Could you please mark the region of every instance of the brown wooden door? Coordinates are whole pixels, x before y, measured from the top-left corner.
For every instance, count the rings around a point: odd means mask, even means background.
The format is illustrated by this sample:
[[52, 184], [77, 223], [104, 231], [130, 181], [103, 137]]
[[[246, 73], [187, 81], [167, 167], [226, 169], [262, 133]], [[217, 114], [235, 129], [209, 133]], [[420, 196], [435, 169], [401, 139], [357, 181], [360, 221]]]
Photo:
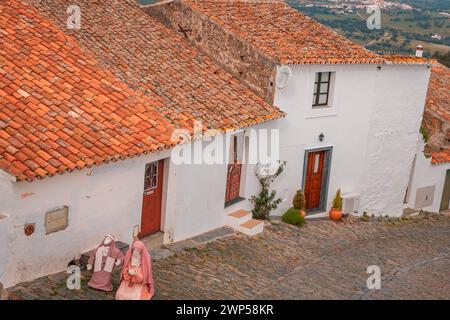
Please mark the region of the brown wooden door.
[[239, 198], [240, 187], [242, 164], [238, 163], [233, 163], [235, 164], [229, 164], [228, 167], [227, 181], [225, 202], [227, 203], [228, 202], [236, 199]]
[[238, 198], [239, 198], [242, 167], [241, 163], [238, 156], [238, 137], [233, 135], [231, 142], [232, 156], [232, 160], [228, 167], [227, 179], [226, 186], [226, 190], [225, 203], [227, 203]]
[[325, 151], [308, 152], [306, 173], [305, 186], [306, 209], [314, 209], [320, 207], [320, 202], [323, 176], [324, 172], [325, 155]]
[[159, 161], [150, 163], [146, 165], [145, 173], [144, 188], [142, 212], [141, 225], [141, 231], [138, 237], [144, 237], [160, 231], [161, 219], [162, 191], [163, 187], [164, 159]]

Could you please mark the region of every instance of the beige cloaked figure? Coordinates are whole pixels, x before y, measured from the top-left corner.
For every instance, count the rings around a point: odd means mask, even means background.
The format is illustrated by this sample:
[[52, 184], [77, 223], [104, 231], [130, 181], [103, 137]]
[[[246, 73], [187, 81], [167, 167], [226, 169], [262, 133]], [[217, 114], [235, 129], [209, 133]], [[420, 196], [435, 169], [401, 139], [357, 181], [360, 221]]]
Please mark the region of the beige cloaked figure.
[[116, 300], [150, 300], [154, 294], [154, 286], [152, 272], [152, 264], [150, 255], [143, 242], [141, 241], [135, 241], [126, 253], [124, 265], [121, 275], [121, 283], [116, 295]]
[[124, 258], [123, 253], [116, 247], [115, 243], [117, 240], [113, 235], [107, 234], [103, 241], [92, 253], [88, 261], [87, 268], [90, 271], [94, 266], [92, 277], [88, 284], [88, 286], [95, 289], [109, 292], [113, 290], [112, 279], [112, 273], [115, 267], [120, 266]]

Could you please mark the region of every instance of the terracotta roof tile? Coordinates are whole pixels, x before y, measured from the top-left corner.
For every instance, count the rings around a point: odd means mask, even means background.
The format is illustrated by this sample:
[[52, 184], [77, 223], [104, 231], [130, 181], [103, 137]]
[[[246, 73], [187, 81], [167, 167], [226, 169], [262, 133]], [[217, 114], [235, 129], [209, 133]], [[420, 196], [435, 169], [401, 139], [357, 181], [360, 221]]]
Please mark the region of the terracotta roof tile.
[[432, 60], [423, 57], [419, 57], [412, 55], [384, 55], [385, 60], [389, 63], [394, 64], [431, 64]]
[[[0, 168], [20, 180], [31, 180], [86, 167], [95, 164], [100, 164], [118, 158], [124, 158], [172, 146], [168, 133], [173, 130], [171, 124], [157, 113], [154, 108], [159, 102], [150, 99], [138, 91], [131, 90], [98, 64], [94, 58], [82, 51], [74, 39], [60, 31], [39, 14], [34, 8], [19, 0], [7, 0], [0, 3], [0, 104]], [[117, 101], [100, 92], [118, 93]], [[120, 141], [111, 150], [110, 146], [116, 141]], [[77, 107], [72, 103], [78, 100]]]
[[431, 162], [434, 165], [438, 165], [448, 163], [450, 162], [450, 149], [445, 149], [447, 150], [443, 150], [432, 153], [431, 156], [432, 157]]
[[[261, 122], [282, 117], [284, 113], [264, 101], [215, 63], [206, 55], [194, 48], [180, 35], [166, 27], [143, 11], [135, 0], [116, 0], [102, 1], [80, 0], [25, 0], [35, 6], [44, 14], [58, 24], [61, 29], [75, 37], [83, 48], [91, 52], [110, 70], [125, 83], [151, 97], [160, 95], [163, 103], [156, 106], [157, 111], [172, 122], [175, 127], [192, 129], [194, 120], [201, 120], [205, 129], [229, 129], [245, 127]], [[82, 30], [69, 30], [65, 28], [67, 18], [66, 9], [70, 5], [79, 5], [82, 13]], [[114, 95], [120, 99], [120, 95]]]
[[443, 65], [438, 63], [434, 63], [431, 74], [429, 84], [425, 108], [425, 112], [432, 112], [437, 115], [442, 119], [446, 121], [450, 121], [450, 69]]
[[432, 163], [437, 164], [446, 163], [446, 155], [448, 155], [450, 136], [450, 69], [434, 60], [430, 77], [422, 125], [428, 131], [428, 141], [425, 148], [425, 153], [432, 156]]
[[336, 32], [292, 8], [281, 0], [260, 0], [256, 1], [240, 0], [182, 0], [191, 6], [239, 37], [251, 43], [257, 48], [268, 56], [284, 64], [314, 64], [383, 63], [384, 59], [380, 56], [349, 40]]

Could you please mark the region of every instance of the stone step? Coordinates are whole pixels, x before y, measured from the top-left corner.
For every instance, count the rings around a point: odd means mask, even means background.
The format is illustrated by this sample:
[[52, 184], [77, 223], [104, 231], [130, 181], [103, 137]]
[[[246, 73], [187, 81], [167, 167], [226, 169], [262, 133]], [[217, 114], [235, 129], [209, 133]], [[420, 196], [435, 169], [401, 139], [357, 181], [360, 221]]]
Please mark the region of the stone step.
[[251, 219], [243, 223], [238, 226], [237, 230], [247, 235], [252, 236], [256, 235], [263, 232], [264, 226], [264, 222], [255, 219]]
[[226, 222], [225, 220], [226, 225], [230, 226], [236, 229], [238, 226], [247, 221], [248, 221], [253, 218], [252, 217], [251, 212], [250, 212], [246, 210], [238, 210], [233, 212], [226, 215]]

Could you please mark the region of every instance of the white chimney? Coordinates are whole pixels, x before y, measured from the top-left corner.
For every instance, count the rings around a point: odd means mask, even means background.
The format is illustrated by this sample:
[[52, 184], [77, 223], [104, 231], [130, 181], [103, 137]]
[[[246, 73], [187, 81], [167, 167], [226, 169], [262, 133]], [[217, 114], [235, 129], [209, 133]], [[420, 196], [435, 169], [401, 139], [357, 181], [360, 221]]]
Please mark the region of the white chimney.
[[416, 57], [423, 57], [423, 47], [422, 45], [418, 45], [416, 49]]

